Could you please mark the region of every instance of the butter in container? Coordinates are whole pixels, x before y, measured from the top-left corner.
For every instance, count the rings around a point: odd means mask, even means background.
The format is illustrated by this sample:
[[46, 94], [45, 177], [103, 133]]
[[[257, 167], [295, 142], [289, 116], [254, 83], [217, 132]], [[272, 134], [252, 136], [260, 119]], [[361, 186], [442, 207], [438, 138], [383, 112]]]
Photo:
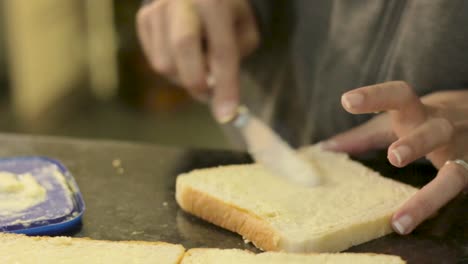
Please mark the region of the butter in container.
[[55, 160], [43, 157], [20, 157], [18, 158], [6, 158], [0, 159], [0, 232], [7, 232], [20, 233], [30, 235], [51, 235], [63, 233], [75, 228], [81, 223], [81, 219], [85, 208], [84, 202], [78, 187], [70, 172], [59, 162]]

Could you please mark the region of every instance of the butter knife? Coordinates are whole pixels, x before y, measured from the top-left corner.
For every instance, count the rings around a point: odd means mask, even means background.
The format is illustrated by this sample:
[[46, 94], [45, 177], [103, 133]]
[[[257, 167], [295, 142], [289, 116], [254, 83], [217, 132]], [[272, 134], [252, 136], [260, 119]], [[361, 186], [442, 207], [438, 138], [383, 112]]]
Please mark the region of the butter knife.
[[[247, 150], [256, 162], [261, 164], [274, 175], [285, 179], [289, 181], [303, 186], [312, 187], [320, 184], [320, 178], [315, 167], [310, 163], [300, 157], [295, 150], [284, 141], [266, 124], [251, 113], [246, 106], [242, 105], [238, 107], [236, 115], [224, 124], [232, 124], [241, 134], [247, 146]], [[207, 83], [209, 87], [213, 88], [216, 84], [214, 77], [210, 74], [207, 79]]]

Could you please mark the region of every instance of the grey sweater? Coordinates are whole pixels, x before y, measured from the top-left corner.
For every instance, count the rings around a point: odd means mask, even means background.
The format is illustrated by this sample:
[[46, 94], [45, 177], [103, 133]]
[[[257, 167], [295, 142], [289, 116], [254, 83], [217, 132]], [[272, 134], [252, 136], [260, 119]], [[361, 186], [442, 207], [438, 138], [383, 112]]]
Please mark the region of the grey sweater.
[[344, 92], [361, 86], [393, 80], [403, 80], [412, 85], [418, 94], [422, 95], [440, 90], [468, 88], [468, 1], [464, 0], [312, 0], [251, 0], [256, 13], [262, 36], [261, 48], [243, 64], [243, 100], [294, 145], [309, 144], [350, 128], [369, 119], [369, 115], [354, 116], [345, 112], [340, 105], [340, 96]]

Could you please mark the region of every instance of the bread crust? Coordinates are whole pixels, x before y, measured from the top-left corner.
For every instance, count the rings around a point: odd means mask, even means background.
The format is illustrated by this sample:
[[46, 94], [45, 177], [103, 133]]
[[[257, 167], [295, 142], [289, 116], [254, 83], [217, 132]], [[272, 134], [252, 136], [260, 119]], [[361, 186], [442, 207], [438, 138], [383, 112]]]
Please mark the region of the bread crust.
[[280, 236], [270, 224], [248, 211], [231, 204], [229, 204], [210, 195], [197, 190], [189, 186], [186, 186], [179, 181], [176, 182], [176, 199], [179, 205], [183, 210], [201, 218], [209, 222], [242, 235], [244, 239], [251, 241], [258, 248], [268, 251], [280, 251]]

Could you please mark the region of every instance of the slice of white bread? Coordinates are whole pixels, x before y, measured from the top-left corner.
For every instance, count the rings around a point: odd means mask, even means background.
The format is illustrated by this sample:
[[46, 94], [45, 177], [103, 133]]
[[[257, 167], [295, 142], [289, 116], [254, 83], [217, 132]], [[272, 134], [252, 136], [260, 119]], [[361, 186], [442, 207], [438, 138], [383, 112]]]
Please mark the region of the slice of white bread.
[[187, 251], [181, 263], [182, 264], [217, 264], [221, 263], [226, 264], [282, 264], [286, 263], [297, 264], [402, 264], [407, 263], [400, 258], [401, 257], [388, 255], [347, 253], [332, 254], [328, 253], [312, 254], [299, 254], [272, 252], [268, 252], [259, 254], [254, 254], [250, 252], [236, 249], [192, 249]]
[[301, 149], [301, 156], [313, 162], [320, 172], [323, 182], [320, 186], [311, 188], [295, 185], [268, 172], [260, 164], [236, 165], [197, 170], [181, 175], [177, 178], [176, 189], [176, 200], [182, 209], [214, 224], [238, 233], [261, 249], [269, 251], [304, 252], [338, 252], [353, 246], [385, 235], [393, 231], [390, 224], [391, 217], [398, 207], [418, 190], [402, 183], [386, 178], [357, 162], [353, 161], [345, 154], [321, 151], [318, 146]]
[[175, 264], [180, 263], [185, 251], [184, 247], [180, 245], [158, 242], [127, 241], [117, 242], [65, 237], [30, 237], [22, 235], [0, 233], [0, 263], [11, 264], [17, 263], [26, 264], [99, 264], [109, 263], [116, 264], [151, 264], [155, 263], [162, 264]]

